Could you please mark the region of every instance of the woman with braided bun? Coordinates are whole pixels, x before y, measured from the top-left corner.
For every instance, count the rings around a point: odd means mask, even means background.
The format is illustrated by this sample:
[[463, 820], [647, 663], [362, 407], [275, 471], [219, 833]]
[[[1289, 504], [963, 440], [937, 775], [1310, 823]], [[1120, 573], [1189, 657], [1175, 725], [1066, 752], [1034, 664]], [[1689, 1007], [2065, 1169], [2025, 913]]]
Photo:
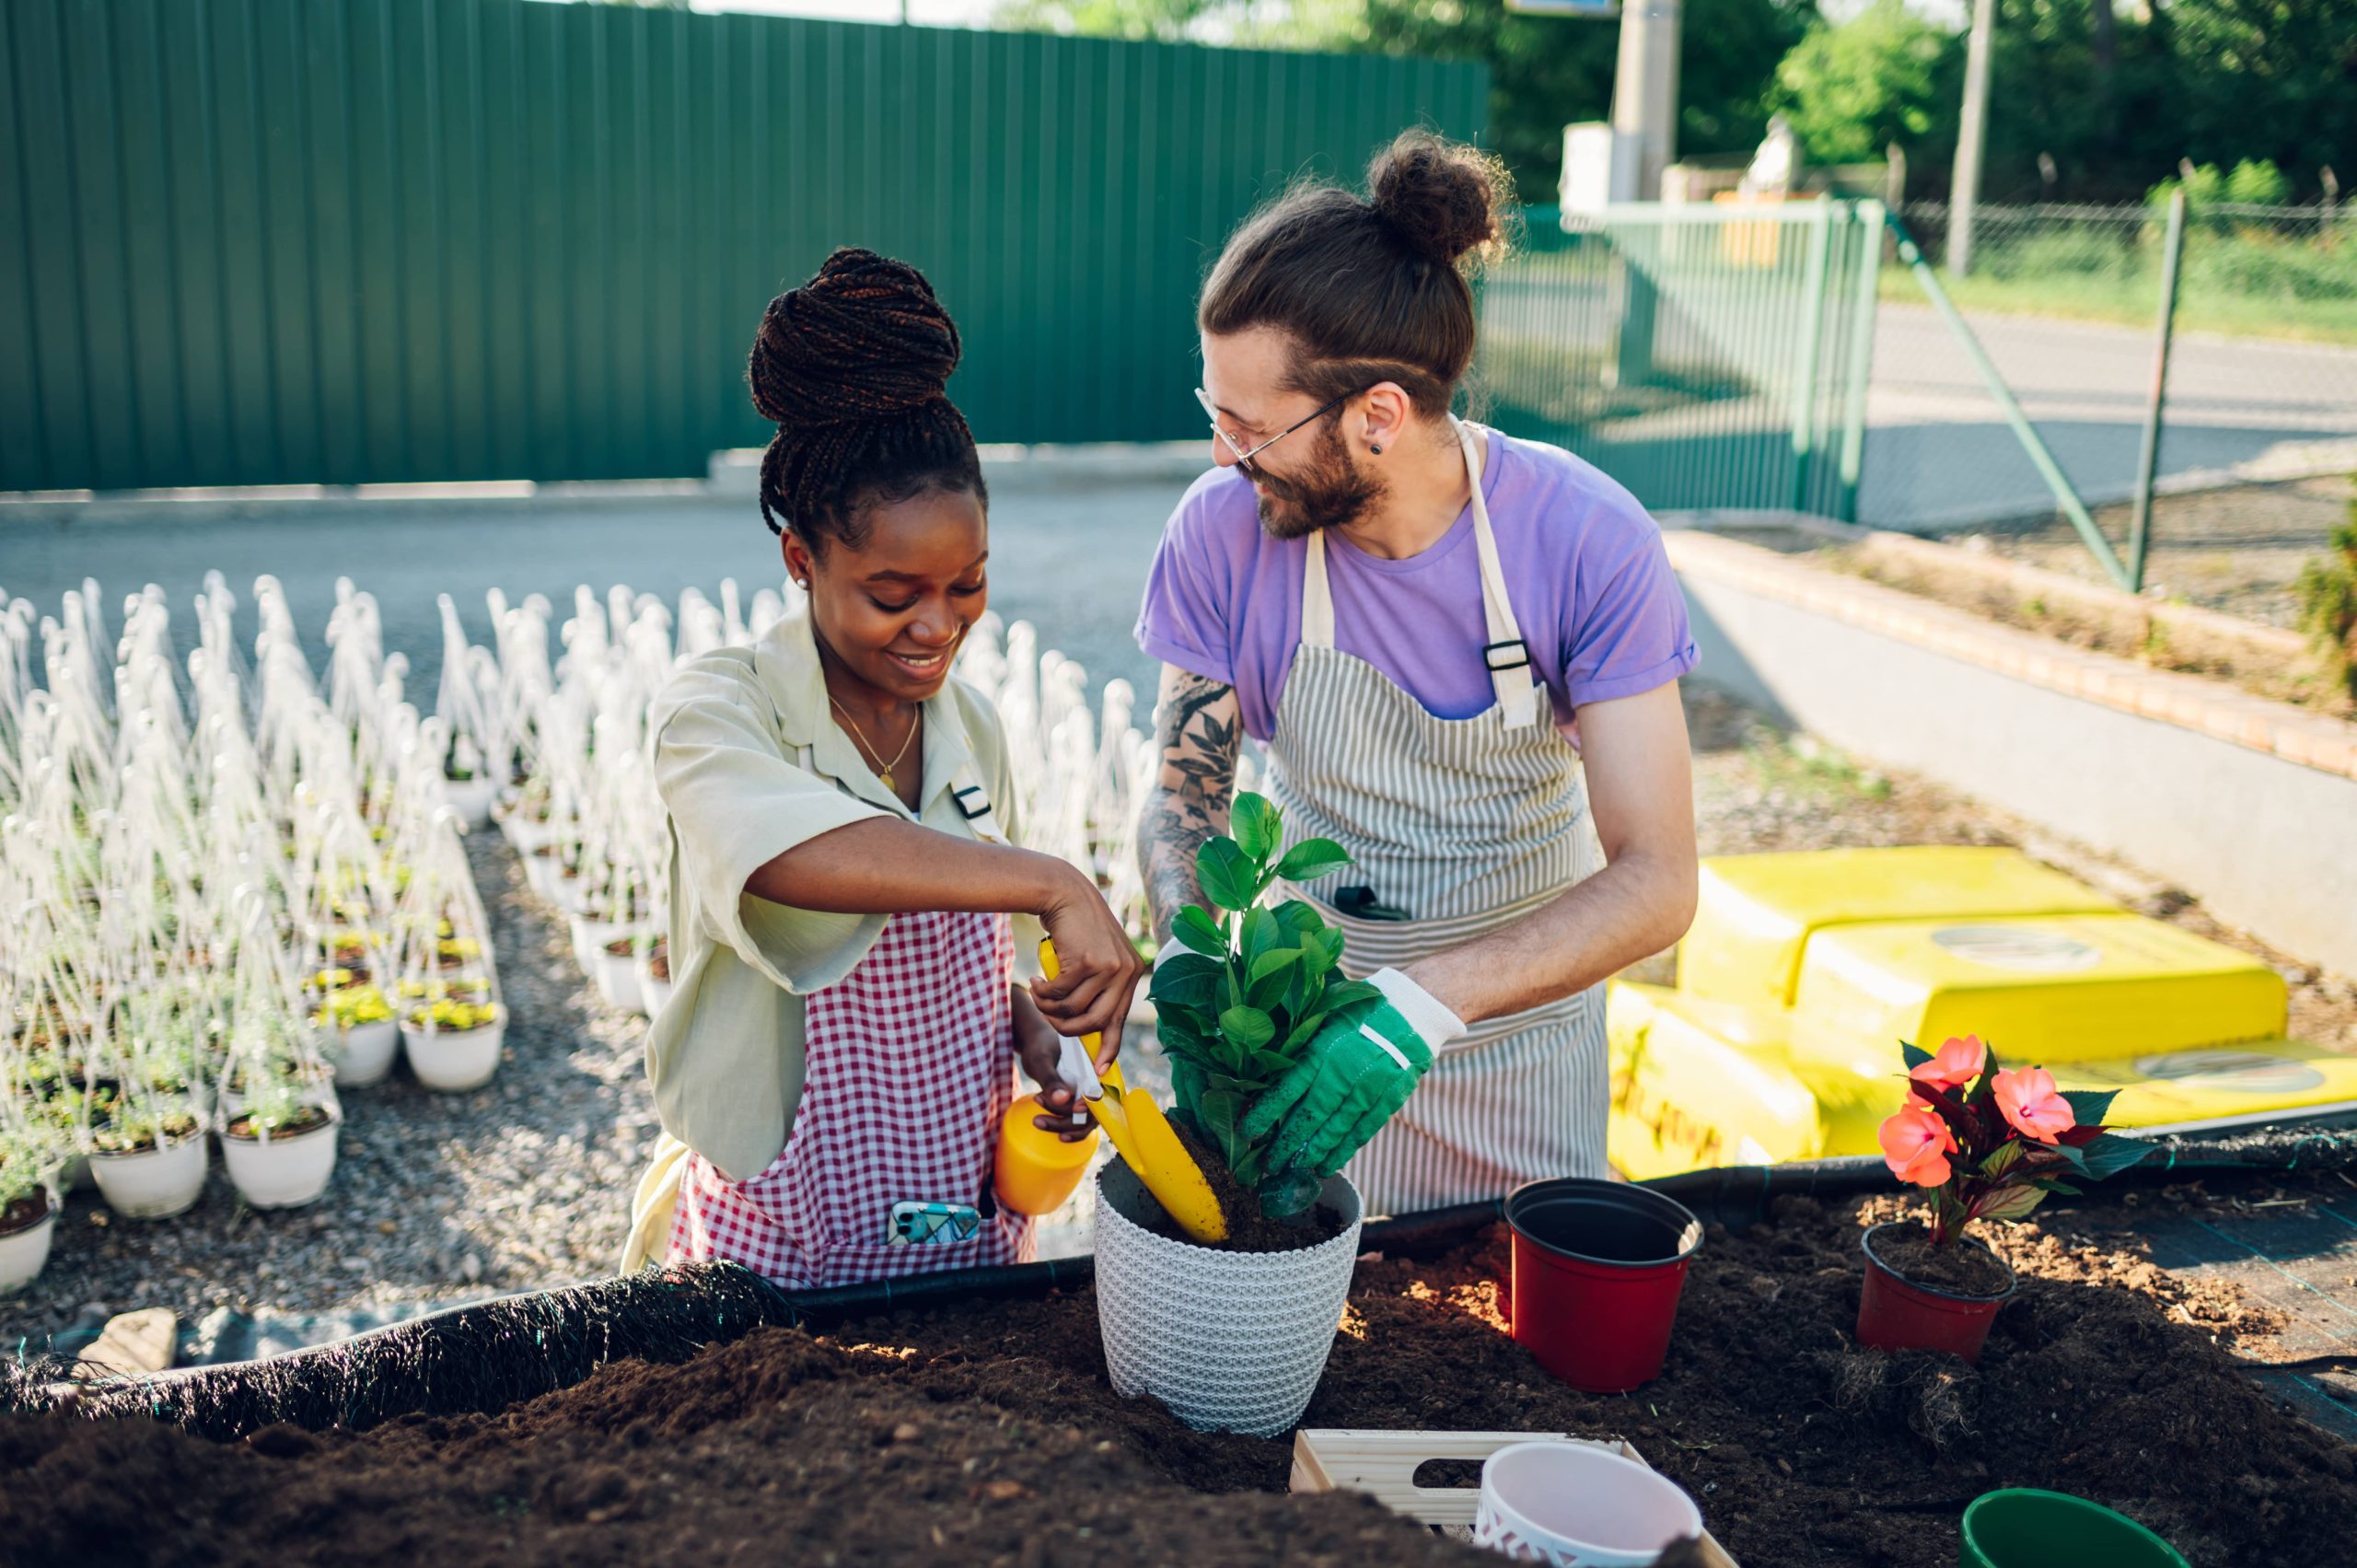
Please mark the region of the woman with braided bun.
[[1343, 967], [1384, 993], [1373, 1014], [1329, 1026], [1245, 1116], [1248, 1134], [1274, 1133], [1272, 1161], [1321, 1175], [1347, 1165], [1373, 1214], [1493, 1198], [1531, 1179], [1604, 1175], [1608, 1090], [1602, 981], [1681, 936], [1695, 907], [1697, 870], [1687, 738], [1676, 683], [1697, 656], [1657, 527], [1627, 491], [1569, 452], [1459, 420], [1451, 408], [1477, 351], [1471, 271], [1504, 249], [1509, 196], [1496, 162], [1472, 148], [1409, 132], [1373, 160], [1364, 194], [1325, 183], [1296, 188], [1246, 222], [1228, 240], [1198, 300], [1213, 464], [1176, 508], [1150, 575], [1138, 638], [1165, 666], [1159, 722], [1163, 768], [1141, 831], [1145, 877], [1158, 930], [1197, 899], [1196, 849], [1226, 823], [1240, 732], [1268, 745], [1264, 787], [1295, 832], [1339, 840], [1353, 865], [1298, 891], [1346, 935]]
[[[647, 1065], [664, 1135], [637, 1194], [624, 1270], [653, 1260], [735, 1260], [787, 1288], [829, 1286], [1028, 1257], [1029, 1221], [996, 1211], [990, 1191], [996, 1133], [1015, 1097], [1017, 1058], [1054, 1110], [1038, 1123], [1072, 1138], [1087, 1132], [1055, 1070], [1062, 1035], [1102, 1033], [1109, 1063], [1143, 966], [1092, 880], [1060, 859], [1019, 848], [1004, 736], [989, 703], [950, 673], [961, 643], [987, 606], [987, 497], [970, 430], [945, 390], [961, 352], [956, 326], [914, 267], [846, 249], [767, 308], [748, 366], [754, 405], [778, 427], [761, 467], [760, 506], [807, 603], [753, 643], [689, 660], [653, 706], [654, 772], [670, 823], [674, 996], [650, 1028]], [[1014, 955], [1034, 953], [1042, 929], [1058, 944], [1060, 976], [1015, 981]]]

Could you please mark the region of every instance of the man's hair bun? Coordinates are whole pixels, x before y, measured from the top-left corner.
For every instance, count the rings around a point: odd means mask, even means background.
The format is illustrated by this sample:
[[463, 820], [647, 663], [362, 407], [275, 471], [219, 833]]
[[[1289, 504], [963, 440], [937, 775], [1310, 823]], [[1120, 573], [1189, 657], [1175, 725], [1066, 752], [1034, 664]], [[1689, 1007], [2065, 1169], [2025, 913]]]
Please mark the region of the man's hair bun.
[[1367, 175], [1371, 204], [1411, 250], [1436, 265], [1454, 266], [1466, 257], [1498, 245], [1505, 238], [1502, 215], [1512, 202], [1509, 179], [1498, 160], [1467, 145], [1449, 142], [1424, 131], [1405, 132], [1374, 159]]

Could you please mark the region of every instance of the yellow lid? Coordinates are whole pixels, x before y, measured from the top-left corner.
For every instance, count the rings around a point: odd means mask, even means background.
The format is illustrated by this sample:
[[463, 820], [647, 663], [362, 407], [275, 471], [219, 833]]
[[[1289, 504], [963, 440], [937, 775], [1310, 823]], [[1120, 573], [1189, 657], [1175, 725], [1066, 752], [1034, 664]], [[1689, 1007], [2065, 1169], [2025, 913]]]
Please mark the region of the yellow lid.
[[1036, 1125], [1033, 1119], [1044, 1111], [1038, 1095], [1018, 1097], [1004, 1119], [994, 1156], [994, 1191], [1001, 1205], [1016, 1214], [1039, 1216], [1060, 1208], [1078, 1187], [1097, 1152], [1098, 1139], [1094, 1130], [1085, 1138], [1071, 1142]]
[[1701, 862], [1697, 917], [1679, 947], [1678, 990], [1689, 995], [1748, 1005], [1791, 1006], [1797, 987], [1801, 957], [1813, 933], [1860, 922], [2107, 912], [2116, 907], [2100, 894], [2012, 849], [1961, 846], [1910, 846], [1716, 856]]
[[2134, 1057], [2193, 1047], [2281, 1037], [2286, 1027], [2288, 1000], [2283, 979], [2258, 959], [2160, 922], [2120, 912], [2004, 919], [1956, 918], [1851, 925], [1817, 932], [1807, 943], [1793, 1019], [1792, 1046], [1795, 1055], [1871, 1075], [1894, 1072], [1901, 1040], [1932, 1051], [1953, 1035], [1976, 1034], [1995, 1048], [2003, 1063], [2024, 1065]]

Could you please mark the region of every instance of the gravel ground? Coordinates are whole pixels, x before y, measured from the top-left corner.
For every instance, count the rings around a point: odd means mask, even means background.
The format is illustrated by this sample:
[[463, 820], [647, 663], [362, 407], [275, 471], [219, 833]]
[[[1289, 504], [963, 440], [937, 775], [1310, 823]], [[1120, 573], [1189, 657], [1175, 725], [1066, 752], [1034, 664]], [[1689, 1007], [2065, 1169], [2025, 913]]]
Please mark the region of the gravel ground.
[[176, 1219], [148, 1223], [115, 1217], [92, 1189], [69, 1194], [47, 1269], [23, 1294], [0, 1303], [0, 1348], [111, 1311], [168, 1306], [187, 1324], [212, 1311], [366, 1312], [391, 1317], [495, 1294], [581, 1282], [612, 1271], [624, 1236], [628, 1195], [656, 1124], [642, 1069], [643, 1022], [605, 1014], [573, 966], [562, 924], [527, 896], [516, 859], [493, 830], [470, 835], [470, 853], [491, 920], [504, 999], [512, 1013], [501, 1070], [489, 1086], [452, 1096], [423, 1089], [401, 1064], [378, 1086], [348, 1092], [338, 1167], [324, 1197], [305, 1210], [252, 1211], [239, 1200], [217, 1156], [199, 1205]]
[[[219, 1307], [314, 1313], [361, 1310], [389, 1316], [500, 1293], [574, 1283], [610, 1272], [620, 1254], [630, 1192], [656, 1125], [640, 1065], [644, 1022], [606, 1013], [573, 967], [561, 923], [526, 894], [514, 859], [495, 832], [481, 832], [470, 844], [513, 1015], [502, 1073], [484, 1091], [449, 1098], [421, 1089], [401, 1068], [385, 1084], [349, 1096], [341, 1164], [327, 1195], [309, 1210], [266, 1214], [242, 1206], [218, 1166], [200, 1206], [176, 1220], [148, 1224], [115, 1219], [91, 1191], [70, 1196], [48, 1269], [25, 1294], [0, 1304], [0, 1347], [134, 1307], [169, 1306], [188, 1322]], [[1768, 728], [1750, 709], [1697, 689], [1687, 703], [1697, 751], [1697, 807], [1703, 853], [1926, 842], [2016, 844], [2145, 912], [2267, 958], [2293, 982], [2293, 1033], [2306, 1040], [2357, 1052], [2357, 987], [2220, 926], [2183, 895], [2120, 864], [1916, 777], [1875, 772], [1808, 739]], [[1047, 1252], [1086, 1249], [1086, 1218], [1069, 1214], [1042, 1243]], [[1666, 955], [1638, 968], [1639, 978], [1669, 979]]]
[[[2146, 581], [2161, 595], [2285, 630], [2297, 630], [2297, 604], [2293, 587], [2305, 563], [2323, 553], [2332, 527], [2349, 517], [2357, 500], [2357, 475], [2331, 477], [2155, 498]], [[2027, 530], [1992, 530], [1979, 536], [1993, 552], [2097, 583], [2109, 582], [2069, 522], [2061, 519]], [[2131, 508], [2110, 505], [2095, 510], [2096, 525], [2125, 555]]]

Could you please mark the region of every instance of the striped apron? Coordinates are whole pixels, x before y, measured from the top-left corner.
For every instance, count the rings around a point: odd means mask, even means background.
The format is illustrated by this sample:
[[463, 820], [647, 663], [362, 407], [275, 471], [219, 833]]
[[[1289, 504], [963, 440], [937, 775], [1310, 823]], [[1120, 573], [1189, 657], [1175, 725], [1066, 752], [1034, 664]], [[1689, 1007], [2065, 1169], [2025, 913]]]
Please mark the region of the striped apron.
[[[1456, 424], [1468, 465], [1495, 706], [1469, 719], [1439, 719], [1376, 668], [1337, 648], [1323, 534], [1308, 538], [1301, 639], [1278, 704], [1266, 789], [1284, 813], [1288, 837], [1329, 836], [1352, 854], [1354, 865], [1311, 890], [1293, 887], [1347, 937], [1342, 968], [1353, 978], [1407, 964], [1516, 923], [1600, 867], [1602, 857], [1590, 824], [1578, 754], [1555, 726], [1508, 598], [1481, 485], [1481, 457], [1470, 433]], [[1439, 1056], [1416, 1092], [1347, 1167], [1372, 1214], [1396, 1214], [1497, 1196], [1534, 1178], [1604, 1175], [1608, 1067], [1602, 984], [1556, 1001], [1479, 1024]], [[1376, 906], [1406, 912], [1407, 919], [1364, 919], [1369, 892]]]

